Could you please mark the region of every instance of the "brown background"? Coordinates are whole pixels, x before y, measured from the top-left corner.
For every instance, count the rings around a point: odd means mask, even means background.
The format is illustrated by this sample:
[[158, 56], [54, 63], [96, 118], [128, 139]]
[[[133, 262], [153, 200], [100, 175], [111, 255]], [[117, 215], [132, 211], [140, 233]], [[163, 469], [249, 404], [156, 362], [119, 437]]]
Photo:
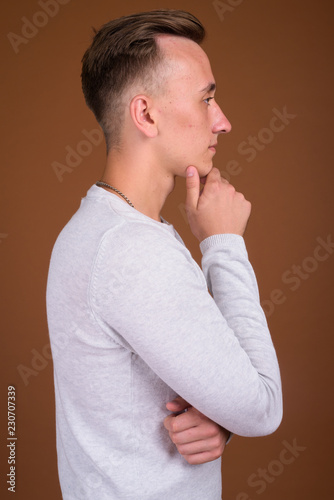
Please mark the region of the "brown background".
[[[57, 478], [52, 363], [49, 358], [45, 302], [45, 289], [50, 253], [57, 234], [78, 206], [81, 198], [102, 173], [105, 155], [104, 145], [93, 146], [78, 166], [64, 173], [60, 183], [52, 167], [54, 160], [65, 165], [66, 145], [75, 149], [84, 138], [82, 131], [98, 128], [93, 116], [85, 106], [80, 87], [80, 59], [91, 38], [91, 26], [98, 27], [111, 18], [137, 11], [164, 7], [188, 9], [200, 18], [208, 30], [208, 37], [204, 47], [210, 57], [218, 86], [217, 99], [233, 125], [233, 133], [221, 139], [214, 164], [224, 172], [229, 160], [237, 161], [242, 170], [230, 180], [254, 205], [246, 236], [250, 257], [255, 269], [281, 367], [284, 392], [284, 420], [278, 431], [270, 437], [249, 439], [235, 437], [223, 456], [223, 487], [225, 500], [332, 499], [333, 402], [332, 398], [333, 300], [332, 284], [334, 256], [324, 250], [319, 254], [324, 260], [315, 260], [313, 254], [319, 237], [325, 239], [333, 233], [333, 73], [330, 69], [333, 51], [333, 6], [331, 0], [254, 0], [221, 2], [221, 20], [211, 1], [169, 0], [115, 1], [63, 0], [58, 13], [15, 51], [6, 35], [11, 32], [21, 36], [24, 15], [29, 21], [41, 8], [36, 0], [16, 0], [2, 8], [1, 22], [3, 74], [1, 82], [4, 111], [2, 125], [0, 258], [3, 284], [2, 307], [1, 413], [1, 472], [0, 497], [10, 498], [4, 476], [8, 473], [6, 441], [7, 385], [15, 385], [17, 396], [17, 499], [59, 500], [61, 496]], [[162, 214], [176, 226], [197, 260], [201, 257], [183, 215], [184, 185], [180, 182]], [[289, 114], [296, 115], [282, 131], [270, 134], [262, 129], [268, 127], [275, 108], [282, 112], [285, 105]], [[268, 142], [252, 161], [238, 149], [240, 144], [259, 134]], [[302, 449], [290, 464], [279, 464], [281, 453], [287, 441], [291, 446], [295, 442]], [[268, 470], [265, 491], [255, 479], [259, 468]], [[292, 282], [293, 265], [302, 266], [303, 277]], [[42, 25], [43, 17], [34, 17]]]

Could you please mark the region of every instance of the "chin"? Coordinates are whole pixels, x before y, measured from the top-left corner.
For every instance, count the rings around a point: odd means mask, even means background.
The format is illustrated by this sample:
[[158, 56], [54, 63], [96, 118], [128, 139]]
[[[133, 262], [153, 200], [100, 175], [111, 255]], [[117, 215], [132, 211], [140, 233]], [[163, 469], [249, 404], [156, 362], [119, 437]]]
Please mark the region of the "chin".
[[211, 171], [213, 167], [213, 163], [211, 162], [210, 164], [205, 166], [199, 167], [197, 167], [198, 172], [200, 177], [206, 177]]
[[181, 175], [181, 177], [186, 177], [186, 171], [187, 167], [191, 165], [195, 167], [197, 169], [200, 178], [205, 177], [209, 174], [213, 167], [213, 161], [209, 162], [205, 165], [204, 164], [200, 165], [197, 163], [196, 165], [196, 162], [189, 162], [187, 166]]

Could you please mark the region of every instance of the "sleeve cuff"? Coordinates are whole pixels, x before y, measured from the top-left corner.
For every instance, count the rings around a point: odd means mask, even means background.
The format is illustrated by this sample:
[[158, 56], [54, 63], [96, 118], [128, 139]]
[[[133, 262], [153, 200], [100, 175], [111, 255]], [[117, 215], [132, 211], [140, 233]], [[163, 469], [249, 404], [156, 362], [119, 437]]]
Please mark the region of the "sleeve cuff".
[[200, 248], [202, 255], [208, 250], [212, 248], [220, 246], [220, 247], [238, 249], [247, 255], [247, 252], [244, 239], [242, 236], [235, 234], [231, 234], [217, 234], [209, 237], [203, 240], [200, 244]]

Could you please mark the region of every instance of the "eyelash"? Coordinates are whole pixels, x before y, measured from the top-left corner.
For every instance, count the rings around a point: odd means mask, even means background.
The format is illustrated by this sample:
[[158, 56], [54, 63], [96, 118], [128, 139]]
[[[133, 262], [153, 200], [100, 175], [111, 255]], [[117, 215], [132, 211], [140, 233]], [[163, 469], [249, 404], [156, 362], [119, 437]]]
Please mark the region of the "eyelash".
[[210, 105], [209, 102], [211, 100], [215, 98], [213, 97], [209, 97], [205, 99], [204, 98], [204, 102], [208, 105]]

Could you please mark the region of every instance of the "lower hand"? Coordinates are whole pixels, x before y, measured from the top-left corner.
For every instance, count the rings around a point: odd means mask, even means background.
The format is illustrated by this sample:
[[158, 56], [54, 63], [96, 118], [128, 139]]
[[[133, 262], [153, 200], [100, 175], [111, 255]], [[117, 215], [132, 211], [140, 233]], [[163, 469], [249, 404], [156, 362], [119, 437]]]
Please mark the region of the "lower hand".
[[166, 404], [167, 409], [173, 412], [181, 412], [187, 409], [184, 413], [171, 415], [167, 416], [164, 421], [164, 426], [169, 432], [169, 436], [179, 452], [189, 464], [201, 464], [215, 460], [221, 456], [230, 433], [226, 430], [187, 403], [183, 398], [179, 397], [173, 401]]

